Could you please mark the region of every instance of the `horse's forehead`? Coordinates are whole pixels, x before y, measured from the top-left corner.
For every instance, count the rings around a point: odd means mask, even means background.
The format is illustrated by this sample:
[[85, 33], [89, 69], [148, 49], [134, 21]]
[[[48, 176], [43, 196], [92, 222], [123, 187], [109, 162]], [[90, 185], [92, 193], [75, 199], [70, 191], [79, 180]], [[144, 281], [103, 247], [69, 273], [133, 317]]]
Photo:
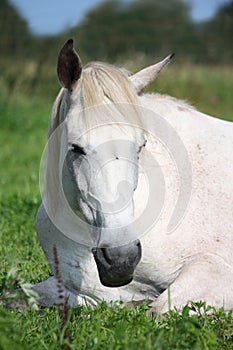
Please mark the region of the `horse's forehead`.
[[141, 144], [143, 137], [143, 133], [141, 129], [134, 126], [121, 123], [115, 123], [111, 121], [102, 122], [95, 121], [92, 125], [82, 121], [74, 123], [72, 120], [69, 120], [68, 125], [68, 142], [81, 144], [83, 147], [88, 146], [92, 148], [100, 146], [105, 144], [109, 146], [114, 144], [114, 148], [121, 148], [124, 143], [124, 145], [131, 144]]

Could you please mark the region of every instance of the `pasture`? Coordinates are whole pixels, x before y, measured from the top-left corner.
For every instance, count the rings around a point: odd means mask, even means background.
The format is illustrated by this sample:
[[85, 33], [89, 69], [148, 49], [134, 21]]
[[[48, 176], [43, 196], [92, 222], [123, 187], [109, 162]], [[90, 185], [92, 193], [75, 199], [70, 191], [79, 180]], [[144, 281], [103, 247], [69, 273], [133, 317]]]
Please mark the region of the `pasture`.
[[[7, 300], [22, 280], [32, 284], [44, 280], [50, 273], [48, 265], [37, 240], [34, 226], [36, 213], [40, 200], [38, 181], [40, 158], [46, 141], [48, 120], [52, 104], [59, 87], [53, 68], [20, 65], [5, 68], [5, 72], [0, 79], [0, 116], [1, 120], [0, 135], [1, 148], [0, 157], [0, 257], [0, 304], [0, 349], [166, 349], [233, 349], [233, 313], [226, 314], [223, 310], [212, 310], [211, 314], [207, 315], [208, 307], [201, 303], [185, 307], [181, 314], [171, 311], [165, 315], [154, 318], [146, 316], [147, 305], [144, 304], [134, 309], [115, 304], [109, 307], [103, 302], [95, 310], [83, 305], [73, 310], [61, 311], [58, 307], [42, 310], [24, 310], [23, 312], [6, 310], [3, 306], [7, 304]], [[178, 67], [170, 65], [161, 75], [151, 87], [151, 90], [172, 95], [179, 98], [186, 99], [202, 111], [222, 119], [233, 120], [233, 101], [232, 97], [233, 85], [233, 67], [210, 67], [192, 66]], [[6, 275], [12, 267], [17, 267], [18, 271], [13, 278]], [[189, 310], [196, 310], [195, 315], [189, 316]]]

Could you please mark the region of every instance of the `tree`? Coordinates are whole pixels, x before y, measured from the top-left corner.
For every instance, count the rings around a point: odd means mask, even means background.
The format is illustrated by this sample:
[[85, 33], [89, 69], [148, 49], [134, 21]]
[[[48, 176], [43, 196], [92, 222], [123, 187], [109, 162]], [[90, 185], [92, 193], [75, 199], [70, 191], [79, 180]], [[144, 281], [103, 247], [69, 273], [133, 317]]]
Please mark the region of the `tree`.
[[210, 23], [211, 29], [210, 31], [216, 36], [213, 40], [216, 48], [215, 51], [218, 62], [223, 58], [223, 60], [232, 63], [233, 57], [233, 48], [232, 44], [233, 32], [233, 0], [220, 7], [215, 16]]
[[23, 19], [14, 6], [6, 0], [0, 0], [0, 31], [1, 35], [0, 44], [0, 48], [1, 56], [8, 55], [14, 55], [12, 56], [24, 55], [27, 47], [28, 42], [31, 38], [30, 33], [27, 22]]
[[233, 56], [233, 48], [232, 44], [233, 30], [233, 0], [227, 3], [222, 5], [217, 11], [214, 17], [198, 26], [197, 30], [199, 33], [199, 39], [201, 43], [203, 49], [202, 53], [204, 57], [203, 59], [209, 63], [228, 63], [232, 64]]
[[139, 52], [153, 56], [166, 54], [172, 51], [188, 54], [193, 52], [197, 42], [197, 38], [195, 32], [195, 27], [190, 18], [189, 13], [189, 8], [183, 0], [168, 0], [164, 1], [158, 0], [138, 0], [128, 3], [118, 0], [111, 1], [107, 0], [100, 5], [89, 12], [85, 19], [75, 30], [79, 36], [79, 44], [84, 52], [90, 57], [94, 58], [107, 58], [114, 61], [118, 56], [132, 55]]

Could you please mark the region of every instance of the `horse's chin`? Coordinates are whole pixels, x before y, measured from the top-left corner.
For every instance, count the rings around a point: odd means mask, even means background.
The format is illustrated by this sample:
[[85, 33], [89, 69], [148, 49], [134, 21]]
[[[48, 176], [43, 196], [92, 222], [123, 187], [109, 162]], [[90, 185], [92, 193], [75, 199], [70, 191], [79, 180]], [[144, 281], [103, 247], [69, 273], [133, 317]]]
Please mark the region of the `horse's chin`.
[[120, 247], [104, 248], [93, 248], [92, 251], [97, 267], [99, 275], [100, 282], [105, 286], [110, 287], [118, 287], [126, 285], [130, 283], [133, 279], [134, 271], [141, 258], [141, 245], [139, 239], [131, 243]]
[[128, 276], [123, 279], [115, 280], [117, 279], [112, 280], [108, 277], [109, 278], [106, 278], [99, 274], [100, 281], [105, 287], [109, 287], [113, 288], [120, 287], [124, 286], [128, 284], [133, 280], [133, 276]]

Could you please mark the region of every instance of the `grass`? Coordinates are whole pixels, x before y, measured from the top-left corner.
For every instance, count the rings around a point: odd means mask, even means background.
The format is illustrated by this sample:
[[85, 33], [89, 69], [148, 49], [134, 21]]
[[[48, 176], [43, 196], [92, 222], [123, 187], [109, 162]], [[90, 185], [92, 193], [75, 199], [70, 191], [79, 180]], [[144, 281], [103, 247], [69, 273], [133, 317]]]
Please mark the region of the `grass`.
[[[227, 316], [222, 310], [207, 318], [199, 315], [195, 316], [188, 316], [188, 307], [185, 308], [182, 314], [174, 312], [170, 312], [162, 318], [153, 319], [146, 316], [146, 309], [145, 305], [141, 306], [136, 309], [125, 309], [116, 304], [109, 307], [103, 302], [94, 309], [87, 307], [80, 307], [70, 311], [69, 318], [69, 329], [72, 336], [72, 340], [71, 349], [136, 349], [204, 349], [232, 349], [233, 347], [229, 345], [232, 340], [232, 323], [231, 317]], [[27, 316], [21, 315], [20, 317], [24, 324], [23, 330], [30, 329], [25, 336], [25, 340], [30, 344], [30, 349], [41, 349], [41, 340], [42, 338], [49, 349], [59, 349], [58, 344], [63, 344], [62, 333], [58, 332], [59, 317], [56, 309], [45, 310], [35, 321], [35, 312], [30, 312]], [[31, 333], [36, 327], [37, 333], [37, 337], [32, 338]], [[34, 319], [34, 323], [29, 323], [28, 316]], [[192, 308], [199, 312], [199, 306], [193, 306]], [[49, 319], [50, 323], [49, 330], [47, 323]]]
[[[154, 318], [146, 316], [147, 305], [143, 304], [135, 309], [125, 308], [119, 304], [114, 304], [110, 307], [103, 302], [93, 309], [87, 306], [81, 306], [68, 312], [66, 326], [62, 325], [61, 315], [58, 307], [42, 310], [11, 311], [4, 308], [3, 301], [6, 296], [7, 274], [12, 267], [17, 267], [19, 276], [16, 281], [23, 280], [33, 284], [45, 279], [50, 273], [48, 266], [37, 239], [34, 226], [36, 213], [40, 200], [38, 184], [38, 172], [41, 154], [46, 140], [48, 119], [55, 92], [50, 93], [45, 87], [35, 93], [31, 88], [35, 81], [35, 77], [29, 73], [26, 80], [24, 67], [15, 81], [11, 79], [16, 76], [13, 67], [0, 80], [0, 118], [1, 122], [0, 135], [1, 148], [0, 157], [0, 283], [0, 302], [0, 350], [22, 349], [26, 350], [59, 349], [199, 349], [233, 349], [233, 313], [226, 313], [222, 310], [213, 310], [209, 315], [205, 305], [201, 303], [185, 307], [181, 314], [171, 311], [164, 315]], [[233, 90], [232, 67], [180, 67], [170, 66], [150, 88], [154, 90], [188, 100], [204, 112], [225, 119], [232, 120], [233, 100], [230, 95]], [[19, 283], [14, 283], [11, 288], [16, 289]], [[189, 315], [190, 310], [195, 310], [195, 315]]]

